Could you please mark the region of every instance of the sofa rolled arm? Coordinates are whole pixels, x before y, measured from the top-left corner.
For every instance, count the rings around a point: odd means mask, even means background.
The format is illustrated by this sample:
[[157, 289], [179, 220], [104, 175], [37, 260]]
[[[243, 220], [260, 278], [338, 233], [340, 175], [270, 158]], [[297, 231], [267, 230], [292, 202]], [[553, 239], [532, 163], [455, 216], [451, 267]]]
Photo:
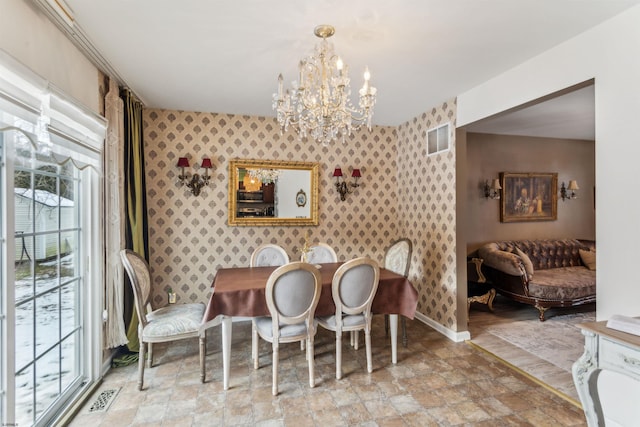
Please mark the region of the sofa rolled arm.
[[489, 243], [478, 249], [478, 255], [484, 260], [484, 264], [507, 274], [514, 276], [522, 276], [527, 277], [525, 269], [520, 257], [516, 254], [500, 250], [495, 243]]

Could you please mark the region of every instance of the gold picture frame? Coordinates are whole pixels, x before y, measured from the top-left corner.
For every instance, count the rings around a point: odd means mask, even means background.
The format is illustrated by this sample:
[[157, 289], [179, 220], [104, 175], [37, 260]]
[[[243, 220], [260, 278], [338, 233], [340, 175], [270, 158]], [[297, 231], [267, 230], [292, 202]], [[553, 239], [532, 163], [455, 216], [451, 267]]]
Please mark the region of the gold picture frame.
[[557, 220], [557, 173], [528, 173], [500, 172], [500, 179], [502, 190], [501, 198], [500, 221], [505, 222], [548, 221]]
[[[228, 225], [233, 226], [317, 226], [319, 221], [319, 187], [318, 183], [319, 171], [319, 163], [313, 162], [246, 159], [230, 159], [229, 164], [228, 212]], [[250, 179], [249, 170], [269, 170], [278, 171], [278, 178], [270, 181], [268, 186], [265, 182], [254, 182], [255, 188], [248, 187]]]

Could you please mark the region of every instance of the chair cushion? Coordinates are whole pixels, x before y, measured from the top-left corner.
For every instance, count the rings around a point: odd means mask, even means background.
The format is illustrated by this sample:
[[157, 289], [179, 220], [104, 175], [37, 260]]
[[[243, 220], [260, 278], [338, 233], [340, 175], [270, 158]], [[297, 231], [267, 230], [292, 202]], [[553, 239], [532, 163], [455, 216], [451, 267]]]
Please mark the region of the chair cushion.
[[[260, 335], [264, 338], [273, 339], [272, 317], [259, 317], [255, 319], [255, 323], [257, 328]], [[290, 337], [302, 335], [306, 335], [306, 324], [304, 322], [296, 324], [290, 325], [280, 325], [280, 337]]]
[[532, 281], [528, 284], [529, 295], [530, 297], [554, 300], [570, 300], [574, 299], [585, 298], [596, 294], [596, 272], [589, 269], [583, 266], [566, 267], [536, 271], [536, 275]]
[[313, 274], [305, 270], [295, 270], [284, 273], [277, 281], [274, 285], [273, 292], [274, 303], [277, 309], [282, 316], [295, 317], [305, 313], [309, 308], [314, 298], [315, 292], [315, 282]]
[[205, 307], [203, 303], [194, 303], [192, 304], [177, 304], [164, 307], [147, 314], [148, 323], [143, 330], [143, 339], [150, 338], [158, 338], [169, 337], [182, 334], [197, 333], [202, 323]]
[[[342, 319], [343, 319], [343, 327], [351, 327], [364, 326], [365, 322], [364, 315], [359, 314], [357, 315], [344, 315]], [[336, 323], [336, 318], [334, 314], [330, 316], [322, 317], [318, 318], [318, 321], [323, 327], [334, 330], [337, 328]]]

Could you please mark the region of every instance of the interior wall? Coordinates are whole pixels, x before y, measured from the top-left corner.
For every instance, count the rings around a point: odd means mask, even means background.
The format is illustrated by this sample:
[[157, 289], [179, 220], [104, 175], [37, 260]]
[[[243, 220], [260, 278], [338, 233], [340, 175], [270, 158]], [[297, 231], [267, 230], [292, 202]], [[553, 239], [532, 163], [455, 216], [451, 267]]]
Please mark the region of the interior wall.
[[[311, 230], [311, 240], [325, 242], [335, 248], [340, 262], [366, 255], [383, 264], [385, 249], [399, 236], [397, 217], [397, 150], [395, 127], [374, 127], [370, 133], [366, 128], [357, 132], [345, 144], [335, 142], [326, 147], [311, 141], [299, 141], [292, 130], [281, 137], [275, 118], [149, 109], [143, 111], [148, 214], [149, 218], [150, 263], [153, 279], [153, 305], [158, 306], [166, 304], [168, 286], [176, 292], [179, 301], [207, 301], [211, 292], [211, 284], [218, 268], [248, 266], [251, 254], [256, 247], [264, 243], [274, 243], [282, 246], [292, 259], [298, 259], [306, 230]], [[235, 158], [319, 162], [319, 226], [271, 226], [267, 227], [227, 226], [229, 160]], [[197, 198], [185, 188], [177, 186], [177, 159], [183, 156], [189, 157], [190, 165], [199, 162], [202, 157], [210, 157], [213, 165], [211, 182]], [[333, 169], [338, 166], [349, 176], [352, 168], [361, 168], [360, 186], [342, 202], [334, 186]]]
[[23, 0], [2, 0], [0, 18], [0, 48], [36, 73], [48, 80], [67, 94], [76, 99], [94, 112], [100, 112], [99, 105], [98, 70], [73, 44], [32, 2]]
[[640, 115], [640, 78], [640, 56], [632, 53], [640, 51], [640, 6], [634, 6], [623, 13], [458, 96], [458, 125], [463, 126], [593, 78], [595, 82], [596, 132], [596, 196], [597, 200], [596, 237], [598, 247], [597, 282], [606, 286], [598, 286], [597, 303], [597, 320], [606, 320], [614, 314], [637, 316], [640, 287], [636, 286], [637, 244], [640, 239], [638, 220], [640, 216], [640, 198], [629, 197], [627, 183], [635, 182], [638, 168], [637, 161], [640, 156], [640, 146], [637, 142], [638, 122]]
[[[398, 127], [398, 222], [401, 235], [410, 238], [413, 244], [413, 252], [409, 278], [419, 292], [418, 312], [452, 331], [466, 328], [466, 324], [460, 325], [457, 320], [456, 283], [456, 143], [455, 135], [456, 117], [456, 103], [455, 99], [443, 103]], [[450, 149], [430, 156], [426, 152], [426, 131], [447, 122], [450, 123]]]
[[[594, 201], [595, 179], [595, 142], [589, 141], [473, 133], [467, 133], [467, 253], [474, 251], [483, 244], [491, 241], [554, 238], [572, 238], [595, 239], [595, 206]], [[500, 200], [485, 198], [483, 188], [485, 181], [498, 178], [500, 172], [549, 172], [558, 174], [558, 197], [561, 183], [568, 185], [569, 180], [577, 180], [580, 189], [577, 193], [577, 199], [567, 200], [558, 199], [557, 221], [516, 222], [500, 223]]]

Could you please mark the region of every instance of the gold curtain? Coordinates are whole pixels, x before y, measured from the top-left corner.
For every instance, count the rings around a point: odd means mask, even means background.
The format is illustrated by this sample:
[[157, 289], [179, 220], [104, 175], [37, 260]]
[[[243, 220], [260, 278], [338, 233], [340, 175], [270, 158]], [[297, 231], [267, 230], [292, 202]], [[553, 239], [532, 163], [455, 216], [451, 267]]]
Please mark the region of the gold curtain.
[[[148, 261], [148, 234], [147, 219], [146, 186], [145, 182], [142, 109], [143, 105], [129, 90], [123, 89], [120, 94], [124, 102], [124, 153], [125, 231], [126, 247], [141, 255]], [[136, 312], [132, 310], [131, 319], [127, 331], [128, 349], [135, 352], [139, 351], [138, 328], [138, 320]]]

